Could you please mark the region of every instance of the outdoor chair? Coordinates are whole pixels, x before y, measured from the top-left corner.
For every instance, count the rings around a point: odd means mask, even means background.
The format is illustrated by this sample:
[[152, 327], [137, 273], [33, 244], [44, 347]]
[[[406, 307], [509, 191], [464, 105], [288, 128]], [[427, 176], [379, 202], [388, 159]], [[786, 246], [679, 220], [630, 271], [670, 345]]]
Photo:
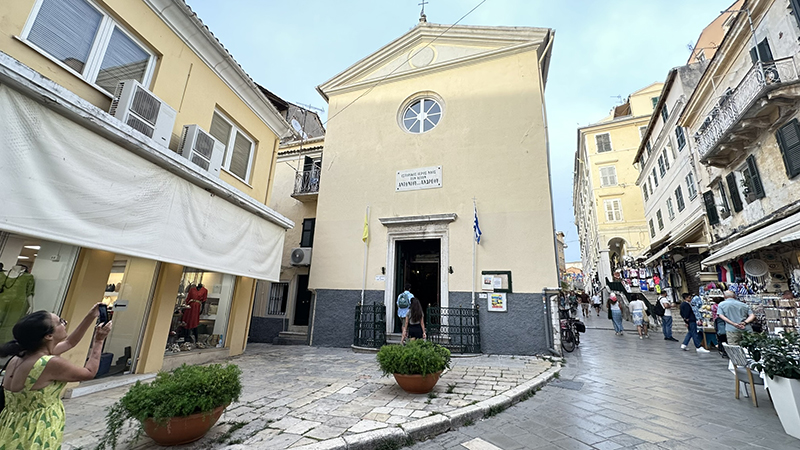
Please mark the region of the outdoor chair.
[[747, 361], [747, 356], [742, 346], [735, 345], [731, 345], [724, 343], [722, 344], [734, 368], [735, 379], [736, 383], [735, 398], [739, 400], [740, 394], [740, 383], [745, 383], [745, 393], [747, 396], [747, 383], [751, 386], [752, 395], [751, 396], [754, 406], [758, 407], [758, 404], [755, 391], [755, 385], [764, 385], [764, 380], [758, 374], [754, 377]]

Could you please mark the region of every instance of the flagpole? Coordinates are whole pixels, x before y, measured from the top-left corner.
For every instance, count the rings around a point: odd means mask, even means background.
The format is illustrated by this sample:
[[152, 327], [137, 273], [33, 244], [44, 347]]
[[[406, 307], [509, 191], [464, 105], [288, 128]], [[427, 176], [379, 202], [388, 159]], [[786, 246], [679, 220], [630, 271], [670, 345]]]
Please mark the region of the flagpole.
[[[360, 304], [363, 308], [364, 303], [366, 283], [367, 271], [368, 244], [369, 238], [367, 233], [366, 239], [363, 239], [364, 245], [364, 252], [363, 275], [362, 281], [361, 300]], [[368, 205], [366, 210], [365, 217], [365, 229], [368, 229], [370, 206]]]
[[[476, 273], [476, 254], [477, 240], [475, 236], [475, 231], [473, 228], [472, 240], [473, 244], [472, 261], [472, 266], [471, 301], [471, 305], [473, 309], [475, 306], [475, 281], [477, 276]], [[476, 216], [476, 200], [473, 196], [473, 201], [474, 213]]]

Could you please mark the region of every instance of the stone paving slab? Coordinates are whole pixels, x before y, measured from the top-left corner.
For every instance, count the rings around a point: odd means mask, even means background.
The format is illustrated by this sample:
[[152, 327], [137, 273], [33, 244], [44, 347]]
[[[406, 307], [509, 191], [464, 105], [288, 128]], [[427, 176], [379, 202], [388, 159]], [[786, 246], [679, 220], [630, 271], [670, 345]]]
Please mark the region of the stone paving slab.
[[[528, 397], [553, 377], [560, 366], [536, 357], [483, 355], [466, 358], [453, 358], [451, 369], [443, 374], [433, 392], [427, 395], [406, 394], [391, 377], [383, 377], [373, 354], [354, 353], [350, 349], [250, 344], [245, 354], [229, 359], [242, 369], [243, 391], [239, 402], [231, 404], [217, 424], [202, 441], [175, 448], [226, 449], [276, 449], [295, 448], [305, 450], [375, 448], [377, 442], [389, 440], [403, 444], [431, 437], [495, 414]], [[63, 450], [92, 449], [104, 430], [105, 408], [125, 394], [128, 386], [64, 401], [67, 417]], [[141, 449], [160, 448], [146, 436], [130, 448]]]

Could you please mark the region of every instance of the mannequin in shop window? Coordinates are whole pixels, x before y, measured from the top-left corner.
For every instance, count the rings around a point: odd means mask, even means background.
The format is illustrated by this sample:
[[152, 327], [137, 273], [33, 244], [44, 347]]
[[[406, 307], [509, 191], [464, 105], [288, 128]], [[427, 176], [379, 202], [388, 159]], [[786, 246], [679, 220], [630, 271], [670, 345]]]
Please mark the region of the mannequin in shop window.
[[203, 309], [203, 306], [207, 299], [208, 291], [201, 283], [196, 286], [190, 286], [184, 303], [190, 308], [184, 310], [183, 315], [183, 321], [185, 324], [185, 338], [187, 343], [192, 333], [194, 336], [194, 342], [198, 343], [198, 330], [200, 315]]
[[13, 339], [12, 330], [13, 326], [24, 316], [30, 311], [33, 305], [33, 299], [35, 287], [34, 277], [28, 273], [28, 266], [20, 265], [15, 265], [6, 273], [0, 272], [0, 342], [6, 342]]

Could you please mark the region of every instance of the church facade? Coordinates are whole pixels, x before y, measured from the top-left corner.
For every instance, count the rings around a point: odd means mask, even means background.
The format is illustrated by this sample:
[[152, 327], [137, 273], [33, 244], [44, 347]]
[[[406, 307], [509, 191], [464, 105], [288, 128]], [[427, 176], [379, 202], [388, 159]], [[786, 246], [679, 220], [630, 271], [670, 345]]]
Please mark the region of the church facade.
[[[401, 330], [395, 301], [406, 283], [424, 307], [443, 312], [450, 308], [478, 308], [482, 352], [500, 354], [538, 354], [553, 348], [553, 327], [549, 309], [545, 307], [545, 290], [558, 287], [557, 259], [550, 184], [544, 91], [555, 31], [545, 28], [450, 26], [420, 22], [416, 27], [317, 88], [330, 105], [316, 212], [312, 262], [308, 287], [313, 294], [309, 341], [310, 345], [347, 347], [353, 344], [354, 314], [359, 303], [386, 305], [386, 332], [390, 338]], [[476, 214], [482, 234], [478, 245], [474, 226]]]

